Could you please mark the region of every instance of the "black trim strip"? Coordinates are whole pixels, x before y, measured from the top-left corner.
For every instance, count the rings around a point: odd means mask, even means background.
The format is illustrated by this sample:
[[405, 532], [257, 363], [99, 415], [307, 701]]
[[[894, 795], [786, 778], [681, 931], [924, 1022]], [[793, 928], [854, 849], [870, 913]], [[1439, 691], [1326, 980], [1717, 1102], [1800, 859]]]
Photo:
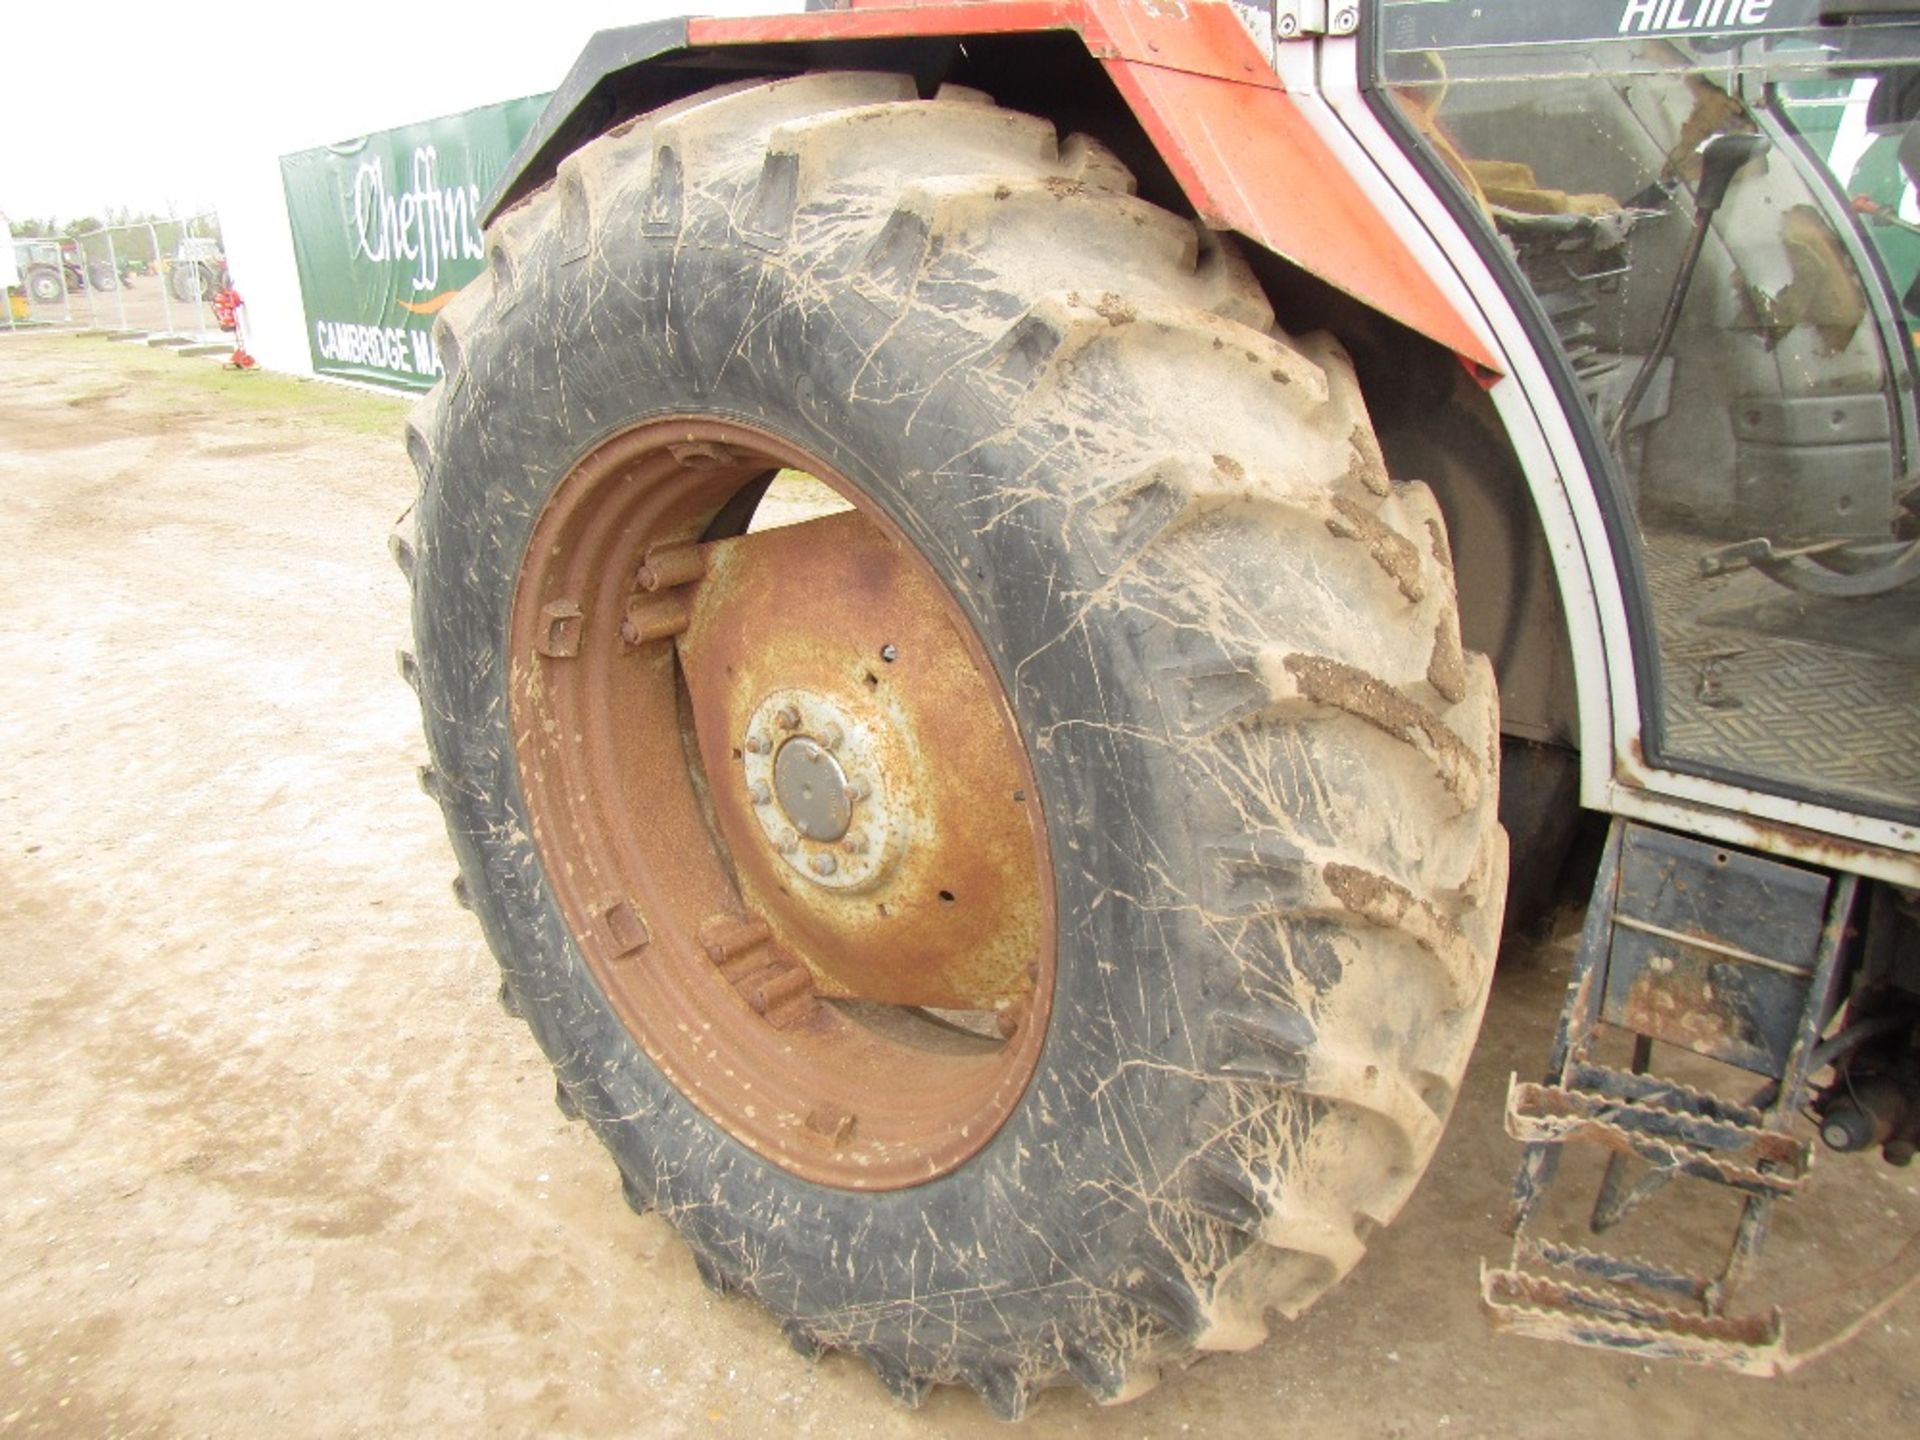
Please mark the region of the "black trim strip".
[[1768, 0], [1760, 15], [1748, 18], [1752, 5], [1741, 0], [1599, 0], [1551, 0], [1534, 4], [1489, 4], [1484, 0], [1388, 0], [1379, 7], [1384, 17], [1381, 52], [1480, 50], [1495, 47], [1538, 47], [1663, 39], [1735, 44], [1761, 36], [1812, 30], [1824, 20], [1823, 10], [1846, 4], [1890, 9], [1895, 0]]

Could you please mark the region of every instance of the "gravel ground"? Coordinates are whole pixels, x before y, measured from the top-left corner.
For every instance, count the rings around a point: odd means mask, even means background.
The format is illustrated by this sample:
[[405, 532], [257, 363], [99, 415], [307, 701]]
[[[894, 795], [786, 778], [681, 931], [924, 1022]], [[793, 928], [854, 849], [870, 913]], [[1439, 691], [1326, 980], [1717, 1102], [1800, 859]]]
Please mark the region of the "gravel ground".
[[[470, 919], [449, 897], [452, 863], [437, 814], [410, 778], [423, 753], [412, 694], [394, 676], [406, 605], [384, 538], [414, 485], [397, 439], [402, 404], [320, 384], [244, 375], [97, 339], [0, 337], [0, 1137], [0, 1435], [963, 1435], [1005, 1433], [967, 1393], [938, 1391], [917, 1415], [898, 1408], [851, 1358], [798, 1359], [750, 1301], [709, 1297], [668, 1226], [630, 1215], [595, 1140], [555, 1111], [550, 1075], [526, 1031], [494, 1005], [495, 970]], [[1565, 978], [1566, 939], [1503, 965], [1482, 1046], [1434, 1172], [1352, 1281], [1256, 1353], [1205, 1360], [1133, 1406], [1104, 1411], [1065, 1391], [1040, 1400], [1027, 1435], [1566, 1436], [1920, 1434], [1919, 1298], [1891, 1312], [1849, 1348], [1787, 1380], [1764, 1383], [1492, 1335], [1477, 1310], [1478, 1264], [1504, 1252], [1496, 1224], [1517, 1152], [1499, 1130], [1506, 1075], [1540, 1067]], [[1920, 1225], [1916, 1174], [1829, 1156], [1776, 1224], [1769, 1284], [1788, 1301], [1884, 1263]], [[1620, 1248], [1658, 1247], [1664, 1217], [1682, 1240], [1704, 1240], [1726, 1216], [1674, 1194], [1621, 1234]], [[1791, 1312], [1798, 1344], [1825, 1334], [1893, 1276]]]

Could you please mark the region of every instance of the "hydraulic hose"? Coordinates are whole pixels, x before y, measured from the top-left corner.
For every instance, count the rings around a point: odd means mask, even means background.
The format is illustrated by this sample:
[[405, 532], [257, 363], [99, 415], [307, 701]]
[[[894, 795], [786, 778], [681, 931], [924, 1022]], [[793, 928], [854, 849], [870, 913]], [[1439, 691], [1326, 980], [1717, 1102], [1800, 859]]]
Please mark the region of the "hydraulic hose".
[[1698, 148], [1702, 163], [1693, 226], [1663, 312], [1659, 328], [1653, 344], [1630, 385], [1623, 404], [1610, 425], [1607, 437], [1609, 448], [1617, 449], [1630, 417], [1642, 401], [1660, 362], [1670, 347], [1704, 246], [1712, 218], [1723, 203], [1735, 172], [1768, 149], [1771, 142], [1761, 134], [1744, 132], [1716, 134]]

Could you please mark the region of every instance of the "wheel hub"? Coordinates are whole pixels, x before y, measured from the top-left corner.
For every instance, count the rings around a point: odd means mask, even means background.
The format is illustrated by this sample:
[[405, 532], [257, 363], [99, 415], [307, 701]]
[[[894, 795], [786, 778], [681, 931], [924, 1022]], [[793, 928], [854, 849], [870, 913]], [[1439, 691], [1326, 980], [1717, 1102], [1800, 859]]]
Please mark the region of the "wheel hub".
[[1040, 943], [1043, 903], [1032, 861], [1033, 821], [1023, 763], [997, 683], [970, 653], [946, 600], [905, 549], [857, 511], [710, 544], [679, 647], [702, 757], [714, 777], [713, 803], [747, 903], [808, 965], [822, 994], [951, 1009], [1003, 1009], [1032, 989], [1028, 968]]
[[813, 884], [848, 893], [870, 888], [884, 878], [905, 851], [906, 833], [897, 816], [886, 774], [890, 762], [884, 756], [901, 748], [888, 736], [885, 718], [866, 706], [864, 713], [815, 691], [788, 688], [772, 692], [756, 706], [746, 727], [737, 764], [762, 837], [788, 868]]
[[[577, 949], [629, 1033], [683, 1094], [745, 1145], [808, 1178], [863, 1191], [915, 1185], [953, 1168], [987, 1142], [1021, 1096], [1042, 1051], [1054, 977], [1051, 867], [1030, 768], [1000, 682], [966, 615], [903, 533], [842, 478], [768, 433], [697, 416], [655, 421], [615, 435], [577, 465], [547, 503], [526, 548], [511, 618], [509, 696], [528, 827]], [[782, 467], [811, 473], [856, 508], [709, 544], [698, 539], [741, 487]], [[930, 1018], [927, 1009], [977, 1012], [983, 1024]]]

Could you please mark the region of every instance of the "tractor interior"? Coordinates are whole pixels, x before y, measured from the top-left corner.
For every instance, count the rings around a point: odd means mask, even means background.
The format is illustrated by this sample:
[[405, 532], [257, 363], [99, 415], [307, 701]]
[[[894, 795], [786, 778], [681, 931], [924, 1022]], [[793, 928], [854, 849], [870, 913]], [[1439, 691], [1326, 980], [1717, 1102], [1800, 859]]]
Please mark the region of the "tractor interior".
[[1517, 265], [1558, 343], [1611, 467], [1624, 574], [1639, 574], [1657, 712], [1647, 718], [1663, 764], [1868, 813], [1911, 816], [1920, 799], [1910, 720], [1920, 705], [1920, 493], [1915, 487], [1914, 328], [1920, 324], [1920, 215], [1908, 161], [1920, 153], [1920, 85], [1905, 58], [1803, 32], [1736, 41], [1625, 38], [1569, 45], [1486, 44], [1388, 51], [1387, 78], [1402, 112]]

